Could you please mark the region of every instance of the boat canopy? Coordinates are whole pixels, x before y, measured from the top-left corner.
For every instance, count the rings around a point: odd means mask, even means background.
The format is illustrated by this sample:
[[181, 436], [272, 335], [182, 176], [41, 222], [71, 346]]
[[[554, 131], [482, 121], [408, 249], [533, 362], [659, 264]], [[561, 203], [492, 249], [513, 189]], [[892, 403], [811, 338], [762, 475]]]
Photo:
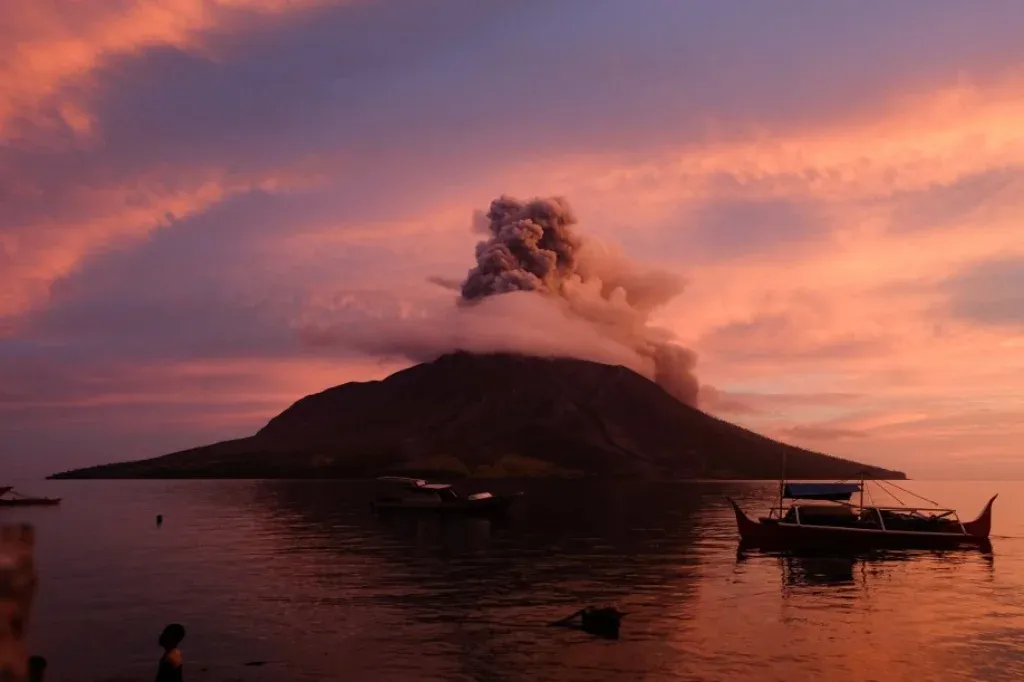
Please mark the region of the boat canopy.
[[784, 497], [791, 499], [818, 500], [845, 501], [849, 500], [853, 494], [861, 491], [861, 485], [857, 483], [786, 483], [784, 490]]
[[421, 487], [427, 484], [427, 481], [415, 478], [398, 476], [381, 476], [376, 480], [383, 482], [399, 483], [417, 487]]
[[445, 490], [453, 487], [449, 484], [441, 483], [431, 483], [423, 479], [398, 476], [382, 476], [377, 479], [378, 481], [402, 484], [419, 489], [434, 491]]

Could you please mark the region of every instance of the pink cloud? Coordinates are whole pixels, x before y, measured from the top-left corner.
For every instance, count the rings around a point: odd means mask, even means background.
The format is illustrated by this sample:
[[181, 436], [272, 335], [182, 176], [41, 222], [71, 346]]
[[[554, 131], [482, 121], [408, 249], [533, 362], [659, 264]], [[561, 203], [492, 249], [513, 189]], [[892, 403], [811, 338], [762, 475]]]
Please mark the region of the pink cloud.
[[[958, 451], [1006, 464], [1018, 426], [977, 408], [986, 404], [1003, 416], [1020, 413], [1024, 368], [1020, 329], [1006, 322], [1013, 303], [993, 264], [1024, 259], [1020, 230], [1024, 174], [1024, 81], [1012, 58], [1000, 69], [978, 62], [941, 74], [911, 62], [902, 80], [842, 88], [854, 106], [778, 108], [789, 92], [781, 81], [750, 101], [713, 96], [734, 86], [726, 69], [695, 85], [678, 107], [655, 93], [666, 84], [651, 51], [599, 62], [617, 72], [615, 98], [589, 70], [586, 48], [544, 71], [519, 70], [524, 44], [548, 27], [510, 9], [498, 21], [461, 24], [444, 14], [435, 40], [404, 61], [383, 59], [393, 27], [386, 16], [365, 60], [317, 72], [317, 64], [340, 61], [311, 25], [276, 53], [272, 45], [284, 29], [330, 2], [168, 0], [162, 3], [45, 3], [1, 13], [0, 138], [16, 143], [0, 163], [0, 362], [5, 369], [24, 366], [23, 346], [44, 359], [31, 370], [49, 382], [49, 393], [16, 393], [39, 382], [19, 372], [0, 410], [10, 414], [109, 415], [129, 405], [157, 425], [161, 409], [206, 434], [239, 430], [253, 416], [332, 383], [387, 371], [372, 361], [328, 358], [300, 345], [296, 323], [357, 313], [375, 325], [356, 330], [356, 347], [367, 353], [423, 354], [400, 323], [436, 298], [425, 277], [461, 279], [472, 260], [471, 212], [496, 194], [568, 195], [587, 230], [642, 260], [671, 269], [691, 281], [685, 296], [657, 313], [657, 322], [697, 349], [711, 410], [791, 440], [896, 467], [929, 466], [929, 449], [956, 463]], [[460, 341], [460, 324], [484, 326], [500, 339], [510, 318], [564, 324], [551, 310], [522, 310], [514, 297], [478, 320], [422, 319], [431, 351]], [[538, 106], [515, 108], [494, 94], [492, 58], [506, 48], [519, 54], [501, 85], [510, 93], [535, 82]], [[235, 35], [264, 50], [250, 65], [227, 38]], [[592, 343], [594, 359], [624, 361], [611, 349]], [[140, 57], [162, 50], [188, 59], [147, 62]], [[234, 100], [245, 102], [212, 124], [207, 121]], [[266, 75], [282, 63], [294, 69], [276, 80]], [[266, 87], [265, 101], [243, 93]], [[747, 44], [724, 46], [742, 57]], [[627, 69], [643, 63], [643, 79]], [[658, 126], [649, 115], [666, 111]]]
[[85, 3], [66, 0], [50, 0], [17, 7], [11, 4], [0, 10], [1, 41], [0, 94], [0, 140], [19, 134], [18, 120], [32, 119], [39, 124], [40, 106], [49, 102], [51, 123], [66, 126], [79, 136], [89, 136], [94, 125], [93, 116], [71, 93], [61, 93], [66, 85], [84, 80], [107, 59], [156, 46], [170, 46], [185, 50], [205, 52], [210, 49], [206, 34], [212, 31], [244, 26], [254, 20], [303, 10], [332, 0], [163, 0], [156, 2]]

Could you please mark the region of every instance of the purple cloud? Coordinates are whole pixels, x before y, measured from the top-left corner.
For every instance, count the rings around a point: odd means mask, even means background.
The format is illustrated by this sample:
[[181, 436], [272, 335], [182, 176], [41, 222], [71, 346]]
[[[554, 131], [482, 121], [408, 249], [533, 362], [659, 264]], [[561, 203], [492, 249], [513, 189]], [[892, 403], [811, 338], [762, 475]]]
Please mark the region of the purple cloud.
[[948, 296], [948, 309], [955, 317], [989, 325], [1024, 326], [1024, 258], [1011, 258], [1002, 260], [983, 262], [966, 269], [946, 280], [942, 287]]

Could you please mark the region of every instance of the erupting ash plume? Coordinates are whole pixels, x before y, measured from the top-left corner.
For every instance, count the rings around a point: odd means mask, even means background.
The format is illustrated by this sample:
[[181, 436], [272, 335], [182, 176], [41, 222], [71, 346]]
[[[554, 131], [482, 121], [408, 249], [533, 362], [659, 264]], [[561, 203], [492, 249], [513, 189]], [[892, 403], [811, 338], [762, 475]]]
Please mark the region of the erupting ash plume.
[[673, 343], [670, 332], [652, 327], [648, 323], [651, 312], [682, 292], [683, 282], [670, 274], [655, 272], [639, 273], [625, 257], [593, 240], [585, 240], [572, 230], [577, 221], [565, 198], [541, 198], [523, 202], [504, 195], [492, 202], [483, 227], [491, 237], [476, 246], [477, 266], [470, 270], [460, 289], [462, 303], [468, 303], [512, 292], [535, 292], [557, 300], [571, 316], [593, 324], [595, 334], [601, 334], [633, 351], [642, 361], [633, 365], [683, 402], [696, 405], [699, 384], [693, 373], [696, 357], [693, 352]]
[[417, 361], [429, 361], [448, 351], [504, 352], [547, 357], [568, 357], [626, 366], [652, 379], [681, 401], [695, 406], [698, 395], [698, 382], [693, 374], [696, 354], [674, 342], [673, 333], [650, 325], [650, 314], [683, 291], [684, 281], [669, 273], [641, 271], [614, 247], [574, 233], [576, 219], [564, 198], [542, 198], [524, 202], [505, 196], [492, 201], [489, 211], [475, 220], [477, 229], [489, 237], [476, 246], [476, 264], [463, 281], [434, 277], [431, 283], [460, 294], [456, 306], [445, 300], [439, 307], [413, 310], [399, 300], [390, 313], [376, 309], [370, 314], [357, 296], [346, 296], [340, 310], [331, 311], [332, 323], [328, 328], [306, 326], [300, 331], [305, 342], [315, 345], [344, 346], [380, 356], [399, 356]]

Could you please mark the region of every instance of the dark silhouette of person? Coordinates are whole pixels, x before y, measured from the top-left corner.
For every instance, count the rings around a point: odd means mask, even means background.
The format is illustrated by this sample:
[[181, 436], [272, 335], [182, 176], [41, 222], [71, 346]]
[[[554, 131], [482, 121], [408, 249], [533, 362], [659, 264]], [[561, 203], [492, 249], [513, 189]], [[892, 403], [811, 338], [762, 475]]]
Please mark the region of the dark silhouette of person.
[[47, 666], [47, 662], [45, 658], [41, 656], [31, 656], [28, 661], [28, 682], [43, 682], [44, 678], [45, 670]]
[[159, 662], [156, 682], [182, 682], [183, 678], [182, 672], [183, 664], [182, 654], [178, 647], [185, 637], [185, 629], [182, 625], [175, 623], [165, 627], [158, 641], [160, 646], [164, 649], [164, 653]]

